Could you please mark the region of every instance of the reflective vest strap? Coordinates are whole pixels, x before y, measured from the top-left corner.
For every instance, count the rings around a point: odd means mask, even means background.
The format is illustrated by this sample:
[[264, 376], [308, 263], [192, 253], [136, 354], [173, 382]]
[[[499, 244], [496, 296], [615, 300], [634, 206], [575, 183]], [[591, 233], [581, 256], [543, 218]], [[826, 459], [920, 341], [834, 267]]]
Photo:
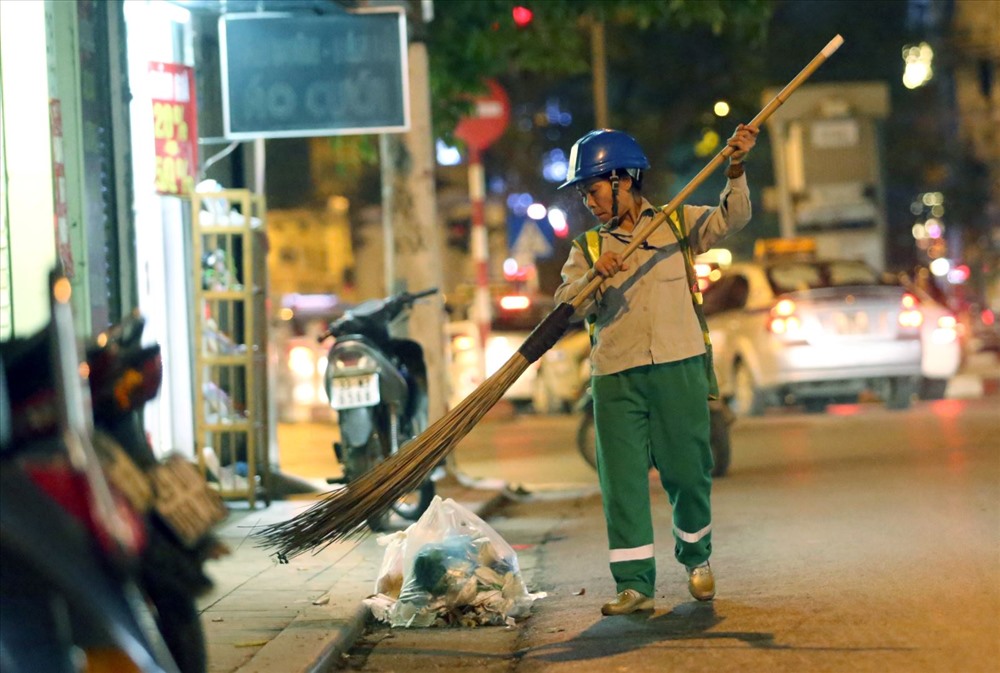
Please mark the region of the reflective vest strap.
[[683, 217], [680, 209], [674, 211], [668, 218], [684, 258], [687, 277], [697, 318], [702, 331], [706, 349], [706, 366], [709, 383], [709, 399], [719, 399], [718, 384], [714, 369], [714, 359], [709, 328], [702, 308], [703, 298], [694, 267], [694, 261], [695, 257], [688, 238]]
[[[601, 239], [598, 231], [599, 227], [595, 227], [584, 232], [573, 240], [573, 245], [577, 246], [582, 252], [590, 267], [592, 268], [601, 254]], [[588, 330], [592, 346], [595, 339], [595, 331], [596, 315], [592, 314], [587, 316]]]
[[590, 265], [593, 266], [600, 257], [601, 253], [601, 239], [597, 229], [589, 229], [584, 235], [586, 239], [587, 249], [590, 259]]
[[595, 228], [586, 231], [573, 240], [573, 244], [582, 252], [590, 267], [593, 267], [596, 261], [600, 257], [601, 251], [601, 240], [598, 232]]

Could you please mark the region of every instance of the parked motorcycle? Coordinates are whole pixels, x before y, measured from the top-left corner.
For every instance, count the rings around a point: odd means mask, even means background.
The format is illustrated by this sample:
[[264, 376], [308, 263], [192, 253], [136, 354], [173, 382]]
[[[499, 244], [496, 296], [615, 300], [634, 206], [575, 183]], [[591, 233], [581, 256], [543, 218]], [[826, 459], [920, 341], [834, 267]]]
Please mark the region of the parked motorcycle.
[[145, 531], [140, 517], [106, 480], [91, 439], [86, 390], [82, 378], [68, 301], [70, 285], [65, 278], [53, 277], [52, 321], [33, 337], [0, 342], [0, 454], [0, 671], [15, 673], [76, 673], [84, 668], [91, 673], [174, 673], [177, 669], [152, 620], [135, 582], [137, 559], [145, 545]]
[[[731, 458], [730, 428], [736, 417], [725, 402], [713, 400], [709, 402], [711, 429], [710, 443], [714, 461], [712, 476], [718, 478], [725, 476], [730, 466]], [[593, 401], [589, 386], [576, 404], [576, 410], [582, 414], [577, 432], [577, 447], [585, 461], [593, 468], [597, 470], [596, 447], [596, 436], [594, 420]]]
[[[334, 443], [334, 452], [343, 469], [343, 478], [327, 479], [328, 483], [348, 483], [356, 478], [399, 450], [428, 426], [427, 374], [422, 347], [414, 340], [391, 338], [389, 329], [394, 320], [407, 313], [419, 299], [435, 294], [438, 290], [433, 288], [415, 293], [404, 292], [380, 299], [363, 302], [330, 324], [328, 330], [318, 337], [321, 343], [332, 336], [335, 340], [328, 353], [324, 384], [330, 405], [337, 413], [341, 440]], [[430, 504], [436, 491], [433, 479], [429, 477], [413, 492], [392, 505], [391, 510], [407, 520], [417, 520]], [[391, 512], [387, 511], [368, 520], [369, 526], [376, 531], [385, 529]]]
[[86, 349], [95, 431], [95, 446], [111, 481], [144, 517], [147, 543], [139, 559], [140, 586], [155, 609], [155, 620], [181, 673], [204, 673], [207, 669], [207, 648], [196, 600], [214, 586], [204, 571], [204, 563], [229, 551], [212, 533], [212, 526], [227, 515], [221, 499], [209, 490], [201, 474], [183, 457], [177, 456], [159, 462], [144, 434], [141, 415], [144, 405], [158, 394], [162, 379], [162, 363], [159, 344], [141, 345], [144, 319], [135, 313], [97, 337]]

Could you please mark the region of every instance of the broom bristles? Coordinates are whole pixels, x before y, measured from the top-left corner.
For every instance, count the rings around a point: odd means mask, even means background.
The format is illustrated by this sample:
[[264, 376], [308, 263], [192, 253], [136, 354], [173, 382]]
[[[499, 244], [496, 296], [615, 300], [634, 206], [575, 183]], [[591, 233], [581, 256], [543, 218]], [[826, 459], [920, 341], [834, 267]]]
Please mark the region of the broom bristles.
[[313, 549], [315, 554], [334, 542], [366, 535], [366, 521], [388, 509], [394, 502], [417, 488], [496, 403], [528, 367], [530, 363], [520, 352], [516, 352], [505, 364], [467, 396], [452, 410], [444, 415], [399, 451], [339, 489], [332, 491], [306, 510], [287, 521], [271, 525], [254, 534], [261, 547], [273, 548], [280, 559], [287, 559]]

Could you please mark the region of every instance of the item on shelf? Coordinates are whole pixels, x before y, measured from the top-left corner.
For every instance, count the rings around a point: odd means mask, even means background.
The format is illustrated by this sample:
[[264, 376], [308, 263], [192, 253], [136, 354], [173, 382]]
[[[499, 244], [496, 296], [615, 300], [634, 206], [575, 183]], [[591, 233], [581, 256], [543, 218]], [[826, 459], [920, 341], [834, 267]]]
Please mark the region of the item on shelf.
[[222, 249], [207, 250], [202, 256], [202, 283], [203, 289], [213, 291], [241, 290], [242, 286], [237, 281], [233, 263], [229, 255]]
[[218, 329], [217, 325], [213, 319], [207, 318], [203, 327], [203, 340], [204, 350], [206, 354], [222, 355], [229, 355], [244, 354], [246, 351], [246, 344], [237, 344], [227, 335]]
[[[245, 219], [243, 214], [231, 206], [226, 197], [213, 198], [205, 195], [213, 193], [226, 191], [222, 185], [214, 180], [205, 180], [197, 184], [195, 190], [201, 195], [201, 204], [202, 208], [198, 213], [199, 225], [204, 227], [209, 226], [226, 226], [241, 227], [245, 225]], [[259, 227], [263, 223], [259, 217], [251, 217], [251, 227]]]
[[229, 396], [223, 389], [213, 382], [207, 380], [203, 387], [203, 394], [205, 402], [206, 421], [211, 424], [222, 423], [230, 423], [243, 420], [242, 416], [237, 413]]

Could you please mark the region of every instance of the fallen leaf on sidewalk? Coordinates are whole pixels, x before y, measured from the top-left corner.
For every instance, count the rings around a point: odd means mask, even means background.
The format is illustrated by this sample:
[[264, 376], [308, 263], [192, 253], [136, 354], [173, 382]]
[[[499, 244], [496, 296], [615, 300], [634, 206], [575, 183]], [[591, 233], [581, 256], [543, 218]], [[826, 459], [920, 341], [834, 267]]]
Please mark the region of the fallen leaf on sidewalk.
[[585, 588], [582, 588], [577, 591], [573, 592], [574, 597], [575, 596], [581, 596], [585, 594], [586, 590]]
[[233, 645], [240, 648], [247, 647], [260, 647], [266, 645], [269, 641], [265, 639], [263, 640], [246, 641], [242, 642], [236, 643]]
[[212, 622], [223, 622], [224, 620], [224, 619], [220, 617], [216, 617], [211, 619]]
[[330, 594], [326, 593], [318, 598], [311, 603], [314, 605], [325, 605], [329, 603], [330, 599]]

